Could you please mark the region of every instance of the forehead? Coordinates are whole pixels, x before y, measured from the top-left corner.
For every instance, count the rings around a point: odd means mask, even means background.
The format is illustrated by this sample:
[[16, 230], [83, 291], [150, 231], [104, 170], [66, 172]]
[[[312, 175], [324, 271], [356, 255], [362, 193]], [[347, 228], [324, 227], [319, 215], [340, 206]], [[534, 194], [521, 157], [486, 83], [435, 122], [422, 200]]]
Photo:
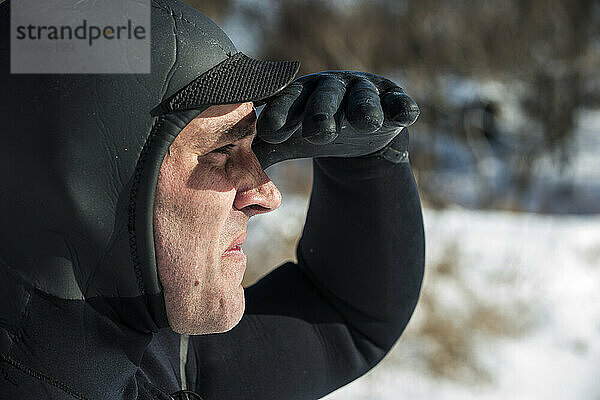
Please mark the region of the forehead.
[[211, 106], [191, 121], [179, 134], [173, 143], [177, 146], [190, 146], [202, 148], [208, 148], [217, 144], [232, 142], [254, 134], [255, 130], [256, 113], [252, 103], [242, 103], [240, 104]]

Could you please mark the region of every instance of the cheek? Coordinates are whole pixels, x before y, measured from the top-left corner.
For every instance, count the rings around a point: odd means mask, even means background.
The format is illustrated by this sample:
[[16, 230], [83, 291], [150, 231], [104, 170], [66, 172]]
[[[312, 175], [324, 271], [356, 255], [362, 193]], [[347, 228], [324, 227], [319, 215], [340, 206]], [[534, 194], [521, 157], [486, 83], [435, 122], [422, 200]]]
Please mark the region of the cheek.
[[185, 180], [185, 186], [195, 190], [209, 190], [219, 192], [228, 192], [234, 189], [229, 172], [229, 162], [222, 160], [214, 159], [221, 156], [214, 155], [207, 155], [196, 159], [196, 164], [189, 170]]
[[163, 164], [159, 177], [155, 199], [155, 205], [184, 221], [188, 227], [198, 227], [198, 223], [205, 225], [211, 220], [217, 220], [232, 207], [235, 192], [224, 171], [207, 163], [198, 162], [196, 156], [189, 156]]
[[155, 223], [155, 241], [159, 263], [163, 267], [162, 275], [167, 279], [181, 284], [193, 284], [194, 280], [204, 278], [212, 272], [210, 266], [219, 262], [222, 232], [226, 229], [227, 220], [230, 215], [236, 191], [230, 190], [225, 175], [218, 169], [203, 166], [203, 164], [179, 163], [177, 164], [165, 164], [161, 169], [155, 197], [154, 219]]

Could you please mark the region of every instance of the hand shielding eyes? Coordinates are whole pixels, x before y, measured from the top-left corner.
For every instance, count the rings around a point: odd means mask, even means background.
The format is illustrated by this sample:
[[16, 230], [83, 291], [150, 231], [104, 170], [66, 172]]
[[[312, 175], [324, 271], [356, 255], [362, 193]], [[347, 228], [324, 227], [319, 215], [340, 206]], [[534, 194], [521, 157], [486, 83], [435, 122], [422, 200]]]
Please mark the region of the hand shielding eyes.
[[305, 76], [295, 81], [267, 102], [257, 122], [257, 138], [252, 148], [264, 168], [286, 159], [320, 157], [356, 157], [370, 154], [381, 150], [397, 136], [406, 127], [414, 123], [420, 113], [416, 103], [395, 83], [383, 77], [367, 73], [348, 71], [329, 71]]

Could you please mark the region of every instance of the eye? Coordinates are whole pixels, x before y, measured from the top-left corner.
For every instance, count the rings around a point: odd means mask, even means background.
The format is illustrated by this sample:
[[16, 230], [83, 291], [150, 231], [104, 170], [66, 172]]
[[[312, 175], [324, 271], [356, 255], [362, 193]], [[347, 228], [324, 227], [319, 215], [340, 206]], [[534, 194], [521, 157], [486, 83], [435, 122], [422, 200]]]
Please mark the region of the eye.
[[231, 154], [231, 150], [236, 146], [233, 144], [227, 144], [227, 145], [220, 147], [210, 152], [213, 153], [217, 153], [229, 155]]

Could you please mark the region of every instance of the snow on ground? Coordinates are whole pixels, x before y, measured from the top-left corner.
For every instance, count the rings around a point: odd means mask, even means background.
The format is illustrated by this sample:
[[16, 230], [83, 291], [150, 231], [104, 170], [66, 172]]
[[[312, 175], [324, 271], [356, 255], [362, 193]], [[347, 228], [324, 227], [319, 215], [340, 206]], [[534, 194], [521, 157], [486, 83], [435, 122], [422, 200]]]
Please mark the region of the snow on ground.
[[[534, 187], [517, 200], [523, 209], [555, 211], [560, 215], [474, 210], [459, 207], [424, 211], [427, 253], [425, 278], [420, 301], [407, 329], [397, 344], [381, 363], [363, 377], [326, 397], [330, 400], [386, 400], [390, 399], [491, 400], [511, 399], [526, 400], [600, 400], [600, 238], [600, 198], [600, 134], [600, 110], [581, 110], [577, 117], [577, 131], [570, 148], [572, 163], [564, 170], [550, 157], [543, 158], [533, 166]], [[273, 266], [294, 257], [294, 246], [302, 228], [308, 200], [296, 189], [289, 191], [283, 186], [290, 180], [275, 166], [269, 174], [284, 193], [284, 203], [275, 212], [252, 219], [245, 249], [250, 259], [246, 285], [267, 272], [265, 265]], [[485, 165], [487, 174], [477, 175], [471, 155], [454, 137], [439, 144], [439, 153], [446, 153], [450, 163], [422, 182], [438, 177], [438, 187], [450, 203], [477, 204], [477, 197], [486, 192], [501, 194], [512, 189], [503, 160], [492, 159], [496, 164]], [[298, 164], [296, 170], [309, 174], [307, 164]], [[418, 142], [418, 135], [412, 135], [413, 148]], [[566, 195], [561, 195], [561, 186], [568, 187]]]
[[[600, 225], [600, 216], [558, 216], [451, 208], [444, 210], [424, 209], [427, 254], [425, 279], [419, 304], [405, 333], [391, 352], [379, 365], [363, 377], [326, 397], [330, 400], [447, 399], [499, 400], [503, 399], [600, 400]], [[307, 202], [302, 196], [284, 196], [283, 206], [273, 213], [255, 218], [249, 227], [249, 240], [245, 246], [251, 265], [254, 259], [267, 260], [267, 265], [277, 265], [285, 259], [293, 259], [293, 246], [302, 228]], [[267, 271], [254, 271], [253, 280]], [[275, 249], [288, 248], [283, 254]]]
[[[474, 210], [456, 207], [440, 210], [424, 209], [426, 236], [426, 273], [420, 301], [407, 329], [395, 347], [378, 366], [363, 377], [326, 397], [330, 400], [447, 399], [600, 400], [600, 248], [600, 215], [558, 215]], [[308, 198], [288, 191], [285, 185], [288, 180], [274, 172], [272, 176], [284, 193], [284, 202], [277, 211], [251, 219], [245, 248], [249, 261], [246, 284], [252, 282], [267, 272], [265, 266], [274, 266], [294, 257], [294, 246], [300, 234], [306, 213]], [[299, 164], [298, 168], [309, 175], [308, 166]]]
[[[386, 399], [563, 399], [600, 400], [600, 216], [586, 217], [562, 217], [502, 212], [476, 211], [457, 208], [443, 211], [424, 210], [427, 246], [426, 274], [421, 301], [404, 335], [384, 361], [365, 376], [326, 397], [330, 400]], [[444, 342], [466, 337], [463, 347], [457, 350], [458, 357], [443, 368], [427, 368], [436, 365], [436, 352], [445, 346]], [[462, 322], [448, 331], [425, 329], [439, 314], [422, 305], [433, 303], [452, 319]], [[490, 314], [479, 314], [478, 321], [464, 317], [483, 305]], [[455, 263], [454, 278], [455, 284], [448, 284], [448, 263]], [[454, 370], [464, 370], [470, 363], [474, 372], [466, 378]], [[480, 324], [490, 315], [500, 319], [498, 327], [493, 321]]]

